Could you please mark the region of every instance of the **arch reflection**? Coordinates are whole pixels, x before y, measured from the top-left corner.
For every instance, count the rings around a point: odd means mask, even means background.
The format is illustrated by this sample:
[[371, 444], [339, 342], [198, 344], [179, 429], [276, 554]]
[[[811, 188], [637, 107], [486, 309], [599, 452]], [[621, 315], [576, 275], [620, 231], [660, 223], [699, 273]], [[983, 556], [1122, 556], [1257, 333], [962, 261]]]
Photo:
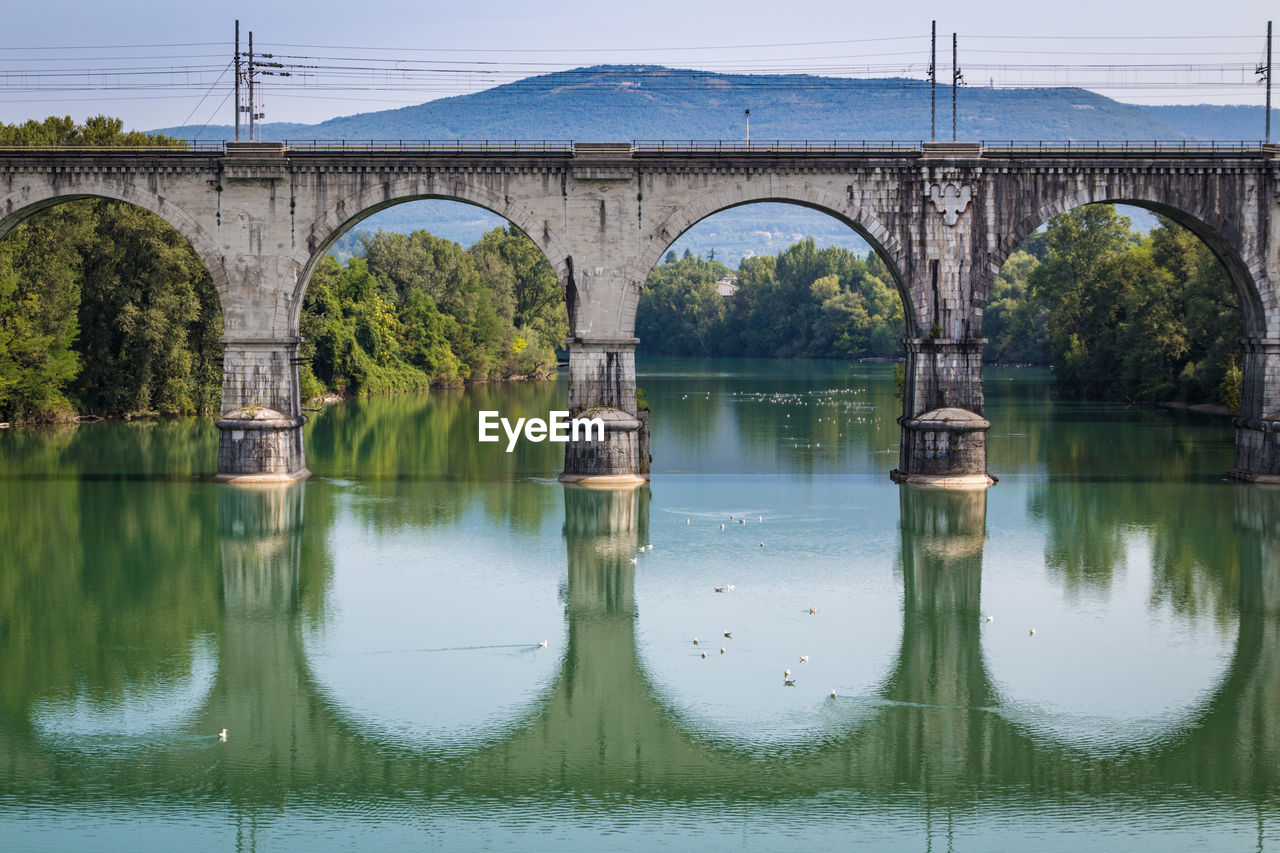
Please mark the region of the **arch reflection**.
[[669, 710], [637, 654], [634, 554], [649, 538], [650, 491], [563, 488], [566, 650], [540, 702], [498, 737], [460, 743], [446, 751], [405, 746], [343, 715], [312, 677], [302, 640], [304, 621], [323, 611], [332, 589], [324, 573], [332, 558], [326, 538], [335, 523], [331, 491], [321, 482], [279, 490], [217, 490], [223, 608], [216, 675], [202, 707], [181, 728], [194, 739], [227, 727], [232, 736], [224, 751], [170, 738], [119, 753], [78, 758], [76, 777], [66, 779], [51, 748], [8, 710], [0, 719], [0, 747], [8, 760], [0, 793], [44, 789], [57, 778], [56, 797], [73, 805], [100, 798], [181, 799], [185, 779], [207, 779], [216, 795], [258, 815], [298, 794], [345, 802], [403, 796], [407, 790], [438, 798], [522, 797], [551, 803], [568, 791], [587, 796], [634, 795], [647, 801], [680, 802], [714, 791], [737, 802], [784, 803], [842, 790], [885, 804], [907, 793], [931, 809], [973, 810], [1032, 786], [1049, 796], [1124, 797], [1126, 802], [1157, 806], [1193, 793], [1266, 803], [1280, 787], [1280, 491], [1233, 489], [1240, 566], [1238, 643], [1229, 670], [1214, 695], [1165, 737], [1123, 752], [1095, 751], [1035, 733], [1001, 713], [983, 657], [982, 593], [988, 493], [899, 489], [904, 634], [897, 662], [876, 696], [852, 698], [866, 713], [799, 748], [771, 756], [707, 740]]

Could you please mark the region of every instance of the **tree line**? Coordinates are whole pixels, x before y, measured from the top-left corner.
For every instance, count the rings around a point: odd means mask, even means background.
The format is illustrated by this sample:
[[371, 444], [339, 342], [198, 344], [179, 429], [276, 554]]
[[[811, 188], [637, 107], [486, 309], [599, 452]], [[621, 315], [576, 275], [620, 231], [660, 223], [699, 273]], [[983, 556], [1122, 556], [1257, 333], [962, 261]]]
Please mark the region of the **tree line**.
[[[154, 215], [124, 203], [95, 199], [69, 202], [33, 216], [0, 241], [0, 420], [59, 420], [77, 413], [128, 415], [142, 412], [187, 413], [216, 411], [221, 388], [221, 309], [208, 272], [184, 238]], [[121, 121], [98, 116], [79, 126], [69, 118], [0, 126], [0, 145], [106, 145], [161, 146], [174, 144], [174, 140], [123, 131]]]
[[[1213, 402], [1236, 408], [1241, 380], [1238, 347], [1242, 329], [1238, 295], [1220, 262], [1195, 235], [1164, 218], [1147, 234], [1138, 233], [1113, 204], [1086, 205], [1055, 217], [1007, 260], [993, 286], [984, 319], [987, 363], [1053, 365], [1056, 389], [1064, 396], [1100, 400]], [[888, 269], [873, 251], [863, 258], [844, 248], [818, 248], [810, 237], [774, 257], [745, 258], [736, 273], [737, 292], [721, 298], [715, 283], [732, 272], [723, 264], [686, 253], [680, 258], [671, 253], [652, 272], [641, 295], [637, 321], [641, 353], [719, 357], [900, 358], [905, 325], [901, 299]]]
[[301, 321], [302, 396], [351, 395], [445, 387], [502, 379], [549, 376], [556, 368], [556, 347], [568, 334], [567, 313], [557, 278], [537, 246], [513, 225], [490, 230], [468, 249], [420, 230], [409, 234], [378, 232], [361, 238], [361, 253], [343, 264], [328, 255], [320, 261], [305, 296]]
[[904, 326], [903, 308], [889, 272], [876, 254], [863, 259], [847, 249], [832, 247], [819, 249], [811, 236], [774, 256], [745, 257], [736, 273], [737, 291], [730, 297], [720, 297], [716, 283], [731, 273], [726, 264], [685, 253], [681, 258], [671, 253], [650, 273], [640, 299], [636, 321], [641, 353], [695, 356], [783, 358], [796, 357], [825, 358], [891, 357], [899, 353]]

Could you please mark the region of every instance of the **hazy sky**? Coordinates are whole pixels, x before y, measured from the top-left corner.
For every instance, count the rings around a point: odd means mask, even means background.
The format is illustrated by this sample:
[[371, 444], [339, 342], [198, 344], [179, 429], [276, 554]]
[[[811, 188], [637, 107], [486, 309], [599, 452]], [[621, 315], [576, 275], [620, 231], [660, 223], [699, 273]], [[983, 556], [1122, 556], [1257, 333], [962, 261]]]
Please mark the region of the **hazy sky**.
[[[617, 4], [608, 0], [488, 1], [467, 3], [309, 0], [305, 2], [74, 2], [48, 0], [6, 4], [0, 44], [0, 119], [10, 122], [53, 115], [119, 115], [133, 128], [232, 122], [229, 75], [218, 76], [230, 59], [234, 18], [255, 33], [256, 49], [291, 55], [293, 64], [333, 64], [335, 56], [362, 69], [347, 72], [350, 86], [341, 92], [318, 85], [322, 77], [270, 81], [266, 99], [267, 120], [314, 122], [330, 117], [412, 104], [481, 88], [522, 75], [597, 63], [649, 63], [727, 71], [791, 70], [851, 76], [921, 74], [928, 59], [929, 21], [938, 20], [940, 64], [949, 66], [950, 32], [960, 33], [960, 64], [970, 85], [996, 80], [1021, 83], [1110, 81], [1111, 85], [1150, 84], [1159, 88], [1106, 88], [1102, 94], [1143, 103], [1262, 103], [1262, 88], [1254, 83], [1253, 67], [1262, 59], [1267, 17], [1280, 18], [1277, 3], [1260, 0], [1214, 3], [1078, 0], [1068, 3], [1001, 2], [851, 3], [846, 0], [798, 0], [786, 3], [745, 0], [653, 0]], [[1093, 66], [1194, 64], [1214, 67], [1190, 71], [1155, 68], [1124, 73]], [[125, 67], [150, 73], [135, 77], [101, 72]], [[184, 89], [135, 88], [158, 84]]]

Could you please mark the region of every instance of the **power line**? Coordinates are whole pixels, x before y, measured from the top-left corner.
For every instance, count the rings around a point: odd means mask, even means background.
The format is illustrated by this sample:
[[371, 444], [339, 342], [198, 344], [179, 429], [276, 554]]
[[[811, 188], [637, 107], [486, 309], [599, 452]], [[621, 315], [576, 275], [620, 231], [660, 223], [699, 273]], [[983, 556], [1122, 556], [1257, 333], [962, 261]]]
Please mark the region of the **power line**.
[[685, 50], [732, 50], [786, 47], [800, 47], [896, 41], [919, 40], [920, 35], [901, 36], [838, 40], [757, 44], [635, 48], [583, 48], [571, 49], [549, 48], [434, 48], [412, 47], [382, 47], [339, 45], [325, 45], [271, 42], [267, 46], [317, 49], [449, 53], [555, 53], [588, 55], [602, 53], [657, 52], [675, 52]]
[[234, 61], [230, 61], [224, 68], [222, 74], [215, 81], [192, 109], [188, 115], [183, 121], [180, 127], [185, 128], [188, 122], [203, 103], [208, 96], [221, 81], [229, 69], [234, 65]]
[[133, 49], [183, 47], [208, 47], [215, 46], [226, 47], [226, 42], [201, 42], [197, 43], [173, 43], [118, 45], [88, 45], [66, 46], [0, 46], [0, 51], [70, 50]]

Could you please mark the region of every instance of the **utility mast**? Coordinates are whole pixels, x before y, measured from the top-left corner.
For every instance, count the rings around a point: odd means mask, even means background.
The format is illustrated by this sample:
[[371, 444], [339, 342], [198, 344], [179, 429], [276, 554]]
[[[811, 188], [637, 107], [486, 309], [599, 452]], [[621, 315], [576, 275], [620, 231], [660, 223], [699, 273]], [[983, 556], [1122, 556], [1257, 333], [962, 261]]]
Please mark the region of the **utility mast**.
[[936, 20], [933, 20], [931, 28], [931, 59], [928, 71], [931, 91], [931, 125], [930, 142], [936, 141], [936, 24]]
[[953, 56], [952, 109], [953, 115], [952, 140], [954, 143], [957, 139], [957, 94], [958, 88], [963, 82], [963, 75], [958, 65], [957, 35], [953, 31]]
[[1268, 21], [1267, 28], [1266, 51], [1266, 67], [1263, 72], [1266, 89], [1265, 102], [1265, 125], [1264, 144], [1270, 144], [1271, 122], [1271, 114], [1272, 68], [1272, 22]]
[[234, 53], [234, 85], [235, 133], [235, 141], [240, 141], [241, 131], [241, 98], [240, 94], [241, 80], [240, 26], [238, 18], [235, 22]]
[[256, 123], [257, 115], [255, 99], [255, 79], [253, 33], [251, 30], [248, 35], [248, 101], [249, 123], [249, 141], [256, 141]]
[[244, 79], [247, 90], [247, 106], [240, 106], [240, 79], [239, 22], [236, 21], [236, 65], [237, 69], [236, 92], [237, 111], [236, 138], [240, 140], [240, 113], [248, 113], [248, 135], [250, 141], [258, 141], [258, 120], [265, 118], [265, 112], [261, 108], [261, 83], [259, 78], [263, 75], [290, 77], [292, 72], [266, 69], [284, 69], [283, 63], [272, 61], [261, 61], [274, 59], [274, 55], [270, 53], [259, 55], [255, 54], [252, 30], [248, 34], [248, 45], [246, 69]]

